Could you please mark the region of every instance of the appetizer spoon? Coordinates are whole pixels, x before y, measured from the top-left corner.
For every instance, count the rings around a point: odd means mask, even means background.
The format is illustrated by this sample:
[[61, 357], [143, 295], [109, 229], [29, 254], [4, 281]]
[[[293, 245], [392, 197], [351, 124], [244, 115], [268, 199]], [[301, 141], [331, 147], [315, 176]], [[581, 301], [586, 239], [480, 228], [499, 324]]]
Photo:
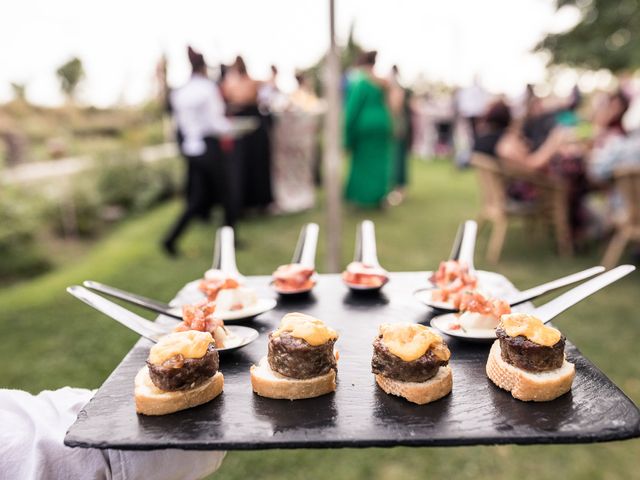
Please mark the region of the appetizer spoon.
[[[171, 317], [182, 320], [182, 307], [169, 305], [149, 298], [94, 281], [89, 280], [82, 282], [84, 286], [92, 290], [109, 295], [113, 297], [152, 311]], [[222, 321], [239, 321], [251, 318], [266, 312], [275, 308], [277, 302], [271, 298], [259, 298], [256, 305], [239, 310], [235, 310], [220, 312], [218, 316]]]
[[[622, 278], [635, 270], [634, 265], [622, 265], [604, 273], [577, 286], [538, 308], [530, 312], [544, 322], [547, 323], [564, 311], [600, 290]], [[476, 329], [466, 331], [458, 327], [452, 328], [457, 323], [458, 317], [454, 314], [447, 314], [431, 318], [431, 326], [450, 336], [471, 341], [488, 341], [496, 338], [494, 329]]]
[[83, 281], [84, 287], [95, 291], [100, 292], [149, 310], [181, 320], [182, 320], [182, 308], [171, 305], [133, 293], [91, 280]]
[[[474, 265], [474, 256], [478, 227], [476, 222], [472, 220], [467, 220], [460, 225], [455, 238], [450, 256], [450, 260], [456, 260], [467, 264], [470, 274], [477, 275]], [[415, 291], [414, 295], [418, 296], [420, 301], [424, 303], [432, 309], [445, 312], [452, 312], [457, 311], [447, 302], [440, 302], [432, 299], [431, 293], [437, 286], [433, 286], [422, 288]]]
[[236, 262], [234, 231], [232, 227], [224, 226], [217, 230], [216, 235], [213, 260], [211, 269], [208, 271], [217, 271], [222, 272], [225, 276], [233, 278], [243, 283], [245, 279], [238, 270]]
[[[377, 268], [384, 270], [381, 266], [378, 259], [374, 223], [370, 220], [364, 220], [359, 224], [356, 234], [356, 241], [354, 258], [354, 262], [359, 262], [365, 265]], [[381, 289], [389, 280], [387, 275], [382, 284], [378, 286], [369, 286], [352, 283], [345, 281], [344, 282], [351, 290], [364, 291], [373, 291]]]
[[[605, 268], [601, 266], [597, 266], [533, 287], [528, 289], [511, 295], [504, 299], [511, 306], [519, 305], [535, 299], [550, 292], [581, 281], [603, 272]], [[424, 303], [431, 308], [436, 309], [444, 313], [455, 313], [460, 310], [453, 308], [449, 304], [432, 302], [430, 299], [429, 288], [425, 289], [419, 289], [414, 292], [414, 296], [420, 301]], [[437, 304], [437, 307], [432, 306]]]
[[534, 314], [545, 323], [549, 322], [558, 315], [579, 302], [607, 286], [615, 282], [634, 271], [636, 267], [632, 265], [621, 265], [598, 276], [568, 291], [547, 303], [535, 309]]
[[[470, 273], [475, 275], [474, 258], [475, 247], [476, 243], [478, 226], [476, 221], [471, 220], [467, 220], [460, 226], [452, 252], [451, 259], [467, 264]], [[455, 248], [458, 241], [458, 237], [460, 237], [459, 244], [459, 248]]]
[[[143, 318], [119, 305], [96, 294], [81, 286], [71, 286], [67, 288], [67, 292], [97, 310], [113, 319], [142, 336], [155, 343], [163, 336], [172, 332], [176, 324], [172, 325], [160, 325]], [[223, 348], [216, 349], [220, 352], [235, 350], [247, 345], [257, 339], [259, 335], [258, 331], [252, 328], [243, 326], [224, 326], [225, 330], [230, 334], [230, 340], [229, 344]]]
[[[294, 253], [291, 264], [298, 264], [315, 271], [315, 261], [319, 229], [318, 223], [308, 223], [302, 227]], [[281, 295], [294, 295], [308, 292], [314, 287], [305, 288], [294, 290], [284, 290], [276, 288], [274, 282], [271, 282], [276, 292]]]

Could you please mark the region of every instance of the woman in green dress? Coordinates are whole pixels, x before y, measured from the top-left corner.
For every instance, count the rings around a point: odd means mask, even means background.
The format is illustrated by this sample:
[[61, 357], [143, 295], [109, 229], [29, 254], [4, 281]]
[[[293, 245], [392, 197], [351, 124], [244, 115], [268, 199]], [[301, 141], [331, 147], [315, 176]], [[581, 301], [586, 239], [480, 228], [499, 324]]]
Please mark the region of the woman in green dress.
[[358, 67], [350, 74], [347, 88], [345, 120], [345, 144], [351, 155], [351, 165], [346, 190], [346, 199], [359, 206], [368, 207], [380, 207], [390, 190], [391, 182], [393, 143], [392, 138], [392, 120], [385, 96], [384, 82], [372, 74], [377, 52], [367, 52], [362, 55], [358, 62]]

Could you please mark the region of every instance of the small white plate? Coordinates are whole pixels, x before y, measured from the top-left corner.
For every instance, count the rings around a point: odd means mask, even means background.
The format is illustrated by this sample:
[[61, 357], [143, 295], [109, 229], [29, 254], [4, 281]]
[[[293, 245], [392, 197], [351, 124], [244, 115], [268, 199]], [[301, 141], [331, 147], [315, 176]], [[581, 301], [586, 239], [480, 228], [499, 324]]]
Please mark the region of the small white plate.
[[[470, 329], [464, 330], [461, 328], [455, 328], [456, 325], [459, 325], [459, 314], [453, 313], [436, 316], [430, 320], [430, 325], [441, 332], [449, 336], [472, 342], [489, 342], [496, 339], [495, 329]], [[535, 309], [530, 302], [512, 308], [512, 311], [530, 313]]]
[[492, 341], [496, 339], [495, 330], [483, 329], [464, 330], [461, 328], [451, 328], [459, 325], [458, 314], [447, 314], [435, 317], [431, 319], [430, 325], [439, 331], [447, 335], [469, 341], [484, 342]]
[[277, 305], [277, 300], [270, 298], [259, 298], [255, 305], [238, 310], [220, 312], [216, 312], [215, 317], [220, 319], [225, 322], [242, 320], [254, 317], [271, 310]]
[[[476, 272], [478, 279], [478, 289], [482, 292], [498, 298], [509, 296], [518, 292], [508, 279], [502, 275], [497, 273], [480, 270]], [[435, 288], [429, 281], [427, 286], [419, 289], [414, 292], [414, 298], [428, 306], [432, 303], [434, 307], [441, 305], [442, 310], [456, 310], [451, 303], [445, 302], [431, 302], [431, 290]], [[433, 272], [426, 272], [426, 278], [429, 278]]]
[[252, 328], [244, 326], [224, 326], [229, 333], [229, 335], [225, 342], [225, 347], [216, 350], [219, 352], [232, 351], [243, 347], [256, 340], [259, 336], [259, 332]]

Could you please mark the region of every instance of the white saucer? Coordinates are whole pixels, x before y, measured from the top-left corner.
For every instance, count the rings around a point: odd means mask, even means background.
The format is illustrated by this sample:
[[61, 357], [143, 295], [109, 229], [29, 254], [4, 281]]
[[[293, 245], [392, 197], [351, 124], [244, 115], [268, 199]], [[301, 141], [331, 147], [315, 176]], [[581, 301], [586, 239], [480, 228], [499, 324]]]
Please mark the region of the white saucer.
[[[458, 314], [453, 313], [436, 316], [430, 320], [430, 325], [439, 331], [449, 336], [472, 342], [489, 342], [496, 339], [495, 329], [470, 329], [464, 330], [461, 328], [451, 328], [459, 324]], [[534, 306], [529, 302], [512, 308], [512, 311], [529, 313], [534, 310]]]
[[215, 317], [220, 319], [225, 322], [232, 321], [237, 321], [251, 318], [271, 310], [277, 305], [277, 300], [270, 298], [259, 298], [255, 305], [238, 310], [215, 312]]
[[244, 326], [224, 326], [230, 335], [226, 339], [224, 348], [217, 349], [218, 352], [232, 351], [241, 348], [254, 341], [258, 338], [259, 332], [252, 328]]
[[[476, 272], [478, 279], [478, 290], [493, 297], [504, 298], [519, 292], [508, 279], [502, 275], [497, 273], [480, 270]], [[430, 307], [430, 303], [436, 308], [440, 307], [444, 310], [456, 310], [452, 304], [448, 302], [431, 302], [431, 292], [435, 287], [429, 282], [425, 288], [421, 288], [415, 291], [413, 295], [419, 301]], [[427, 272], [425, 277], [429, 278], [433, 272]]]

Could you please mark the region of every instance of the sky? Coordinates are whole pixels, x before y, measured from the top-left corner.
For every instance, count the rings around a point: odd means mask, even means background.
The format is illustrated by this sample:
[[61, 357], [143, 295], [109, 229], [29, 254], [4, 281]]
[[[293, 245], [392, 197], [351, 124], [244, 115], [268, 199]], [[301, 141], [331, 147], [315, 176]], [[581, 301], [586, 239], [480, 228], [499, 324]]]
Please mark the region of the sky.
[[[237, 53], [243, 55], [252, 76], [266, 79], [270, 64], [277, 65], [280, 72], [279, 85], [286, 91], [294, 87], [294, 69], [313, 65], [328, 47], [328, 1], [322, 0], [111, 0], [107, 2], [80, 0], [16, 0], [4, 5], [0, 23], [0, 102], [11, 98], [10, 82], [26, 83], [28, 100], [38, 104], [53, 105], [63, 102], [54, 70], [73, 56], [81, 57], [87, 74], [78, 95], [81, 101], [99, 106], [141, 102], [152, 94], [155, 65], [163, 52], [168, 56], [169, 85], [178, 86], [188, 78], [189, 70], [185, 47], [190, 44], [204, 53], [208, 63], [231, 62]], [[336, 0], [336, 24], [338, 41], [345, 43], [351, 24], [355, 25], [355, 39], [366, 48], [379, 50], [378, 74], [385, 75], [393, 63], [398, 64], [404, 80], [409, 84], [419, 76], [459, 85], [468, 85], [477, 73], [485, 87], [492, 91], [516, 95], [529, 83], [543, 82], [545, 78], [545, 59], [529, 52], [547, 32], [556, 32], [568, 28], [579, 19], [575, 10], [564, 9], [556, 13], [553, 0]]]

